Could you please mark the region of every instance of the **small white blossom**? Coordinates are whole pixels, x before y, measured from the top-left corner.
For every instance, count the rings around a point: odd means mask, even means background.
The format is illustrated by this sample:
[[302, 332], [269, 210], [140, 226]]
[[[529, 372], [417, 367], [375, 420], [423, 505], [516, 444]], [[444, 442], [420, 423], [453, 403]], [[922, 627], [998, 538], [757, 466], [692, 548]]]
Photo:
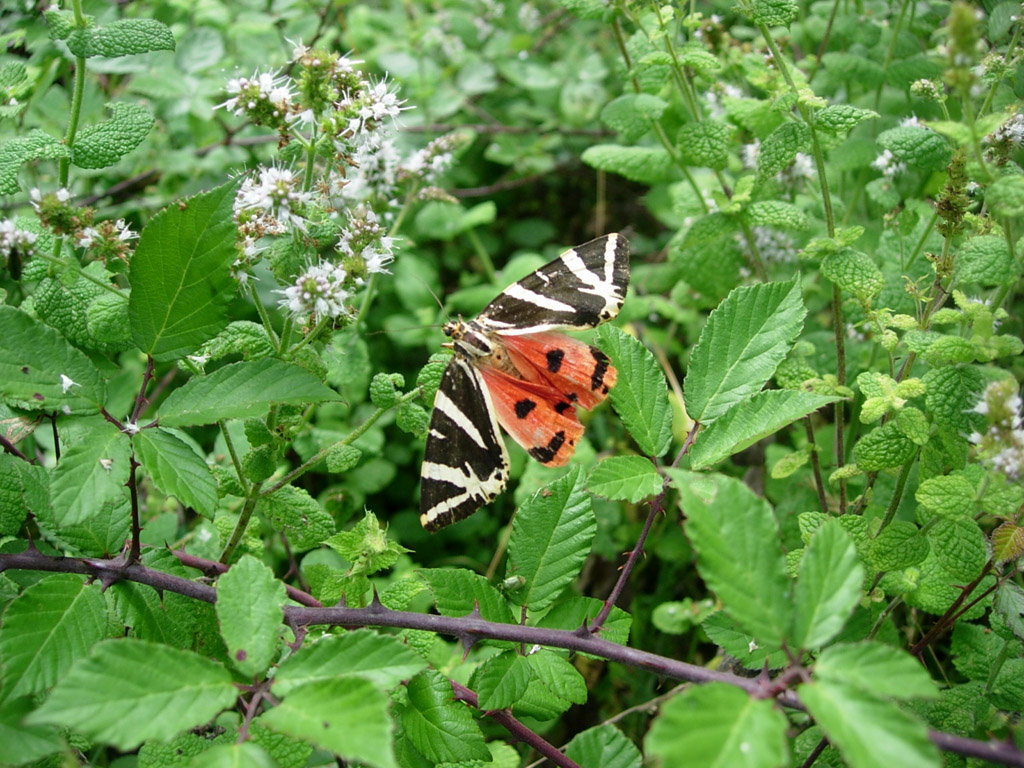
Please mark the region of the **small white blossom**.
[[347, 276], [345, 269], [328, 263], [322, 263], [311, 267], [296, 279], [294, 284], [280, 292], [286, 297], [279, 304], [297, 316], [304, 316], [314, 312], [334, 318], [345, 313], [344, 302], [350, 295], [344, 286]]
[[307, 204], [312, 200], [312, 194], [301, 190], [301, 178], [285, 167], [260, 168], [259, 179], [247, 178], [239, 189], [234, 205], [236, 216], [240, 211], [253, 210], [260, 211], [267, 219], [278, 223], [282, 228], [292, 224], [304, 232], [304, 219], [294, 211], [295, 207]]
[[242, 77], [229, 80], [226, 90], [233, 96], [214, 108], [224, 108], [237, 116], [242, 116], [248, 111], [254, 111], [261, 107], [268, 108], [271, 114], [282, 117], [289, 112], [294, 98], [291, 89], [291, 80], [285, 75], [278, 76], [276, 72], [261, 72], [256, 71], [251, 78]]
[[905, 163], [897, 160], [894, 154], [889, 149], [885, 149], [871, 164], [873, 168], [880, 171], [885, 176], [891, 179], [906, 172], [907, 168]]
[[742, 145], [740, 152], [741, 160], [745, 169], [753, 170], [756, 169], [760, 150], [760, 142], [757, 138], [752, 143]]
[[924, 124], [918, 119], [916, 115], [912, 115], [912, 116], [902, 119], [899, 124], [902, 127], [918, 127], [925, 128]]
[[100, 235], [99, 234], [98, 230], [93, 227], [84, 227], [81, 231], [76, 242], [77, 245], [82, 248], [89, 248]]
[[34, 246], [37, 240], [37, 235], [32, 232], [18, 228], [14, 220], [10, 219], [0, 221], [0, 257], [7, 259], [15, 250], [29, 256], [34, 250]]

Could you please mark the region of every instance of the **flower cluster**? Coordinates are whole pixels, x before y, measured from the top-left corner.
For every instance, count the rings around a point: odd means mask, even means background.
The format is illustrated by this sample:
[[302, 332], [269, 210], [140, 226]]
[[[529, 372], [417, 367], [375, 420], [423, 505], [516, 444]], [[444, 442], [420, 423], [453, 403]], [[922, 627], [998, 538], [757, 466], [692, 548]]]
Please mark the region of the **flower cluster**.
[[130, 252], [129, 242], [139, 236], [129, 228], [122, 218], [115, 221], [104, 221], [95, 226], [87, 226], [78, 232], [76, 238], [76, 245], [82, 248], [89, 249], [93, 257], [109, 265], [116, 260], [127, 262]]
[[242, 77], [230, 80], [226, 86], [231, 97], [217, 107], [223, 107], [237, 116], [245, 116], [258, 125], [263, 125], [277, 129], [284, 129], [295, 109], [294, 98], [289, 77], [272, 72], [256, 73], [250, 78]]
[[285, 298], [280, 301], [281, 306], [297, 316], [308, 316], [312, 314], [336, 318], [348, 312], [344, 303], [351, 295], [345, 286], [348, 276], [343, 268], [326, 262], [322, 262], [309, 268], [297, 278], [293, 284], [279, 293], [283, 293]]
[[366, 276], [390, 272], [385, 268], [394, 261], [394, 239], [386, 235], [375, 212], [363, 206], [359, 206], [355, 210], [349, 224], [342, 232], [336, 247], [338, 252], [343, 255], [343, 264], [348, 274], [352, 276], [357, 285], [362, 285]]
[[885, 149], [871, 164], [872, 167], [879, 171], [887, 178], [892, 179], [907, 172], [907, 166], [905, 162], [898, 160], [894, 154], [889, 149]]
[[69, 237], [76, 246], [87, 250], [90, 258], [112, 267], [119, 262], [127, 263], [131, 254], [130, 241], [138, 237], [123, 220], [95, 222], [95, 212], [92, 208], [73, 206], [69, 190], [62, 188], [44, 194], [36, 187], [30, 190], [30, 201], [42, 223], [56, 234]]
[[978, 454], [992, 469], [1003, 474], [1011, 481], [1024, 480], [1024, 427], [1021, 416], [1022, 401], [1017, 389], [1016, 381], [1011, 378], [990, 383], [974, 411], [985, 415], [988, 425], [984, 434], [974, 433], [969, 438], [977, 447]]
[[0, 259], [9, 260], [13, 254], [16, 259], [23, 261], [30, 257], [34, 254], [37, 235], [30, 231], [19, 228], [14, 220], [9, 219], [0, 221]]
[[985, 137], [985, 141], [996, 161], [1000, 163], [1008, 162], [1010, 154], [1024, 146], [1024, 114], [1017, 113], [1004, 122], [994, 131]]

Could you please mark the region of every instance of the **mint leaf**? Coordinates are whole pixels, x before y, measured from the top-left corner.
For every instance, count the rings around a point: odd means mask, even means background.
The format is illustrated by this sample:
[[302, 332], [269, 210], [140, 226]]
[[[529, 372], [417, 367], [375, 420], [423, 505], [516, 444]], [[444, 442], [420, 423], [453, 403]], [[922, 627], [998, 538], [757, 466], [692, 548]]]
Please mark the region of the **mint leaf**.
[[665, 377], [652, 353], [637, 339], [610, 325], [599, 327], [596, 337], [596, 344], [611, 360], [618, 372], [618, 381], [609, 394], [609, 400], [643, 453], [655, 457], [663, 455], [671, 445], [671, 410], [668, 399]]
[[288, 484], [271, 495], [260, 499], [256, 509], [267, 515], [274, 529], [287, 535], [290, 545], [294, 550], [303, 551], [316, 547], [333, 534], [335, 530], [334, 521], [330, 514], [325, 511], [318, 501], [312, 498], [306, 490]]
[[52, 692], [48, 700], [25, 720], [30, 724], [52, 724], [74, 729], [100, 742], [112, 745], [123, 751], [130, 751], [148, 739], [167, 739], [186, 729], [206, 723], [221, 710], [233, 705], [237, 694], [229, 673], [223, 667], [192, 652], [130, 638], [105, 640], [94, 646], [89, 656], [77, 661]]
[[105, 401], [105, 384], [99, 371], [84, 353], [74, 347], [57, 331], [12, 306], [0, 306], [0, 398], [10, 405], [31, 411], [42, 410], [77, 415], [97, 413]]
[[279, 764], [265, 751], [254, 743], [250, 742], [229, 744], [217, 744], [204, 751], [188, 762], [188, 768], [278, 768]]
[[963, 473], [958, 473], [930, 478], [922, 482], [915, 493], [915, 499], [930, 512], [946, 519], [953, 519], [969, 517], [974, 513], [976, 490], [973, 484]]
[[227, 307], [238, 287], [229, 269], [237, 256], [235, 245], [237, 230], [233, 217], [233, 204], [238, 181], [234, 181], [166, 208], [151, 218], [142, 232], [130, 264], [129, 316], [134, 341], [139, 348], [159, 361], [173, 360], [189, 354], [227, 325]]
[[623, 500], [636, 503], [659, 492], [662, 487], [662, 480], [655, 465], [647, 458], [636, 456], [619, 456], [606, 459], [598, 464], [589, 475], [586, 485], [588, 491], [608, 499]]
[[895, 423], [889, 422], [884, 425], [876, 428], [859, 439], [854, 448], [854, 456], [857, 467], [863, 471], [875, 471], [900, 466], [912, 458], [917, 450], [917, 446], [901, 432]]
[[515, 604], [524, 605], [535, 611], [547, 608], [576, 577], [589, 554], [597, 526], [589, 496], [584, 492], [582, 472], [577, 468], [537, 493], [519, 508], [514, 520], [508, 550], [509, 554], [506, 577], [523, 577], [526, 583], [522, 589], [510, 593], [509, 597]]
[[770, 134], [762, 142], [757, 158], [757, 179], [762, 183], [789, 166], [793, 161], [798, 153], [806, 150], [810, 142], [810, 131], [806, 124], [792, 121], [786, 121], [780, 125]]
[[793, 390], [763, 390], [754, 394], [749, 400], [736, 404], [702, 431], [690, 452], [691, 466], [695, 469], [706, 468], [740, 451], [824, 406], [837, 401], [840, 397]]
[[402, 724], [406, 735], [419, 752], [434, 763], [459, 762], [470, 760], [490, 761], [490, 753], [486, 746], [483, 736], [469, 709], [460, 702], [455, 702], [450, 682], [438, 672], [429, 668], [414, 677], [407, 686], [409, 700], [402, 715]]
[[250, 362], [238, 362], [223, 367], [206, 376], [198, 376], [191, 379], [182, 387], [171, 393], [160, 408], [160, 423], [165, 426], [186, 426], [207, 424], [223, 419], [239, 419], [265, 415], [273, 403], [294, 404], [298, 405], [341, 399], [338, 394], [326, 386], [304, 368], [272, 358]]
[[74, 663], [88, 654], [90, 648], [106, 636], [107, 628], [106, 605], [98, 585], [86, 585], [80, 576], [65, 574], [49, 575], [27, 588], [7, 606], [0, 629], [0, 656], [3, 662], [4, 698], [9, 700], [44, 691], [57, 683]]
[[195, 452], [192, 446], [170, 430], [162, 428], [141, 430], [131, 439], [139, 461], [160, 491], [178, 499], [185, 507], [189, 507], [205, 517], [212, 518], [218, 501], [216, 481], [205, 459]]
[[687, 413], [696, 421], [706, 424], [719, 417], [734, 405], [747, 399], [760, 390], [785, 356], [802, 327], [805, 314], [798, 281], [794, 280], [786, 283], [770, 283], [737, 288], [711, 313], [696, 345], [692, 351], [683, 389]]
[[327, 680], [348, 675], [355, 675], [368, 679], [379, 689], [388, 689], [415, 675], [426, 666], [426, 661], [411, 648], [396, 637], [389, 635], [382, 635], [370, 629], [357, 629], [341, 635], [328, 635], [311, 642], [308, 638], [301, 648], [280, 664], [274, 678], [273, 692], [278, 695], [286, 695], [295, 688], [309, 682]]
[[24, 136], [8, 139], [0, 145], [0, 194], [11, 195], [19, 192], [18, 175], [22, 165], [36, 159], [48, 159], [52, 160], [70, 158], [70, 150], [63, 142], [38, 129], [32, 129]]
[[749, 14], [752, 21], [756, 24], [770, 27], [775, 26], [788, 26], [798, 16], [799, 8], [796, 0], [753, 0], [750, 6]]
[[802, 558], [794, 597], [795, 609], [794, 625], [791, 641], [793, 648], [818, 649], [838, 634], [860, 600], [862, 583], [865, 575], [852, 540], [836, 521], [828, 520], [816, 531]]
[[921, 534], [920, 530], [915, 524], [908, 521], [894, 520], [871, 541], [868, 550], [872, 567], [879, 571], [895, 571], [915, 565], [924, 561], [930, 549], [927, 538]]
[[73, 163], [80, 168], [89, 169], [102, 169], [113, 165], [126, 155], [139, 146], [148, 134], [155, 121], [153, 114], [140, 105], [127, 103], [113, 103], [106, 105], [111, 114], [110, 120], [81, 129], [76, 138], [73, 151]]
[[256, 722], [278, 732], [311, 742], [350, 761], [361, 763], [378, 768], [398, 768], [392, 750], [392, 722], [389, 712], [389, 699], [368, 680], [355, 677], [345, 677], [336, 679], [308, 682], [291, 690], [279, 705], [264, 713]]
[[162, 50], [174, 50], [175, 42], [171, 30], [161, 22], [153, 19], [119, 19], [102, 26], [73, 30], [67, 40], [68, 48], [76, 56], [87, 58], [101, 56], [110, 58]]
[[285, 587], [274, 575], [271, 569], [250, 555], [244, 555], [224, 574], [217, 579], [217, 601], [215, 605], [222, 637], [236, 669], [248, 678], [264, 674], [277, 655], [282, 627], [283, 612], [282, 607], [285, 600]]
[[676, 142], [683, 160], [688, 166], [703, 167], [719, 170], [725, 168], [728, 161], [728, 153], [731, 130], [727, 124], [716, 120], [705, 120], [698, 123], [685, 124], [679, 131]]
[[666, 150], [652, 147], [636, 147], [604, 144], [589, 147], [582, 153], [581, 158], [583, 162], [593, 168], [617, 174], [637, 183], [654, 184], [668, 179], [672, 166], [672, 159]]
[[927, 534], [932, 548], [943, 569], [953, 577], [957, 583], [967, 583], [973, 581], [981, 572], [988, 557], [988, 550], [984, 535], [976, 522], [968, 517], [954, 520], [946, 519], [938, 519]]
[[880, 269], [868, 255], [851, 248], [844, 248], [839, 251], [828, 255], [821, 263], [822, 274], [842, 290], [855, 296], [865, 303], [878, 294], [884, 286], [884, 278]]
[[952, 156], [952, 148], [942, 136], [928, 128], [913, 126], [900, 126], [882, 132], [877, 138], [878, 146], [890, 150], [895, 157], [911, 166], [927, 171], [938, 171], [944, 169], [949, 163]]
[[717, 768], [728, 765], [749, 768], [774, 768], [787, 764], [786, 717], [768, 701], [755, 699], [736, 687], [719, 682], [690, 688], [672, 699], [662, 707], [644, 740], [645, 754], [657, 758], [664, 765], [685, 765], [689, 768]]
[[667, 473], [680, 496], [680, 506], [685, 517], [685, 531], [696, 551], [698, 571], [707, 584], [720, 598], [727, 613], [759, 644], [779, 645], [788, 634], [789, 618], [792, 611], [788, 597], [790, 586], [785, 574], [784, 558], [777, 548], [778, 532], [774, 516], [766, 501], [757, 497], [740, 481], [721, 475], [695, 473], [667, 468]]
[[658, 120], [668, 106], [666, 102], [656, 96], [642, 93], [638, 94], [626, 94], [618, 97], [607, 104], [601, 111], [601, 120], [610, 128], [620, 133], [622, 140], [626, 142], [633, 142], [639, 139], [651, 129], [653, 121]]

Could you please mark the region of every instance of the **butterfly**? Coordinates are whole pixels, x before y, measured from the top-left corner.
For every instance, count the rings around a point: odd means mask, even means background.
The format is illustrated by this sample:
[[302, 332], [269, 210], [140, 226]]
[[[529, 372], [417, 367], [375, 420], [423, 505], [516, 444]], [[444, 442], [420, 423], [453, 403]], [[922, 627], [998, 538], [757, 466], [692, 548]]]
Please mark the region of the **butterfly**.
[[509, 475], [508, 454], [498, 424], [535, 459], [548, 466], [563, 466], [569, 461], [584, 430], [574, 406], [590, 409], [605, 399], [618, 374], [601, 350], [556, 331], [592, 328], [615, 317], [623, 304], [629, 278], [629, 247], [625, 236], [611, 233], [571, 249], [503, 291], [475, 319], [450, 321], [442, 328], [454, 353], [440, 381], [429, 427], [421, 473], [421, 524], [431, 532], [469, 516], [504, 490]]

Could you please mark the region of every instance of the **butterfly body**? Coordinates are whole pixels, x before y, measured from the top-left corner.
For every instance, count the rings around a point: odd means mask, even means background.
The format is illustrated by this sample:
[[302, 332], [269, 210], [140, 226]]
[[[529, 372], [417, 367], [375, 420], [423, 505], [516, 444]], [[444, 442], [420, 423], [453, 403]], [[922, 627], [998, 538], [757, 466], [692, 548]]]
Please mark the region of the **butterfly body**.
[[421, 523], [432, 531], [470, 515], [501, 492], [508, 478], [508, 456], [496, 426], [500, 424], [534, 459], [550, 466], [563, 466], [571, 457], [584, 431], [574, 406], [590, 409], [604, 399], [618, 376], [603, 352], [556, 329], [588, 329], [617, 315], [629, 280], [628, 245], [624, 237], [612, 234], [571, 249], [504, 291], [476, 319], [451, 321], [442, 328], [454, 353], [441, 381], [430, 425], [422, 470]]

